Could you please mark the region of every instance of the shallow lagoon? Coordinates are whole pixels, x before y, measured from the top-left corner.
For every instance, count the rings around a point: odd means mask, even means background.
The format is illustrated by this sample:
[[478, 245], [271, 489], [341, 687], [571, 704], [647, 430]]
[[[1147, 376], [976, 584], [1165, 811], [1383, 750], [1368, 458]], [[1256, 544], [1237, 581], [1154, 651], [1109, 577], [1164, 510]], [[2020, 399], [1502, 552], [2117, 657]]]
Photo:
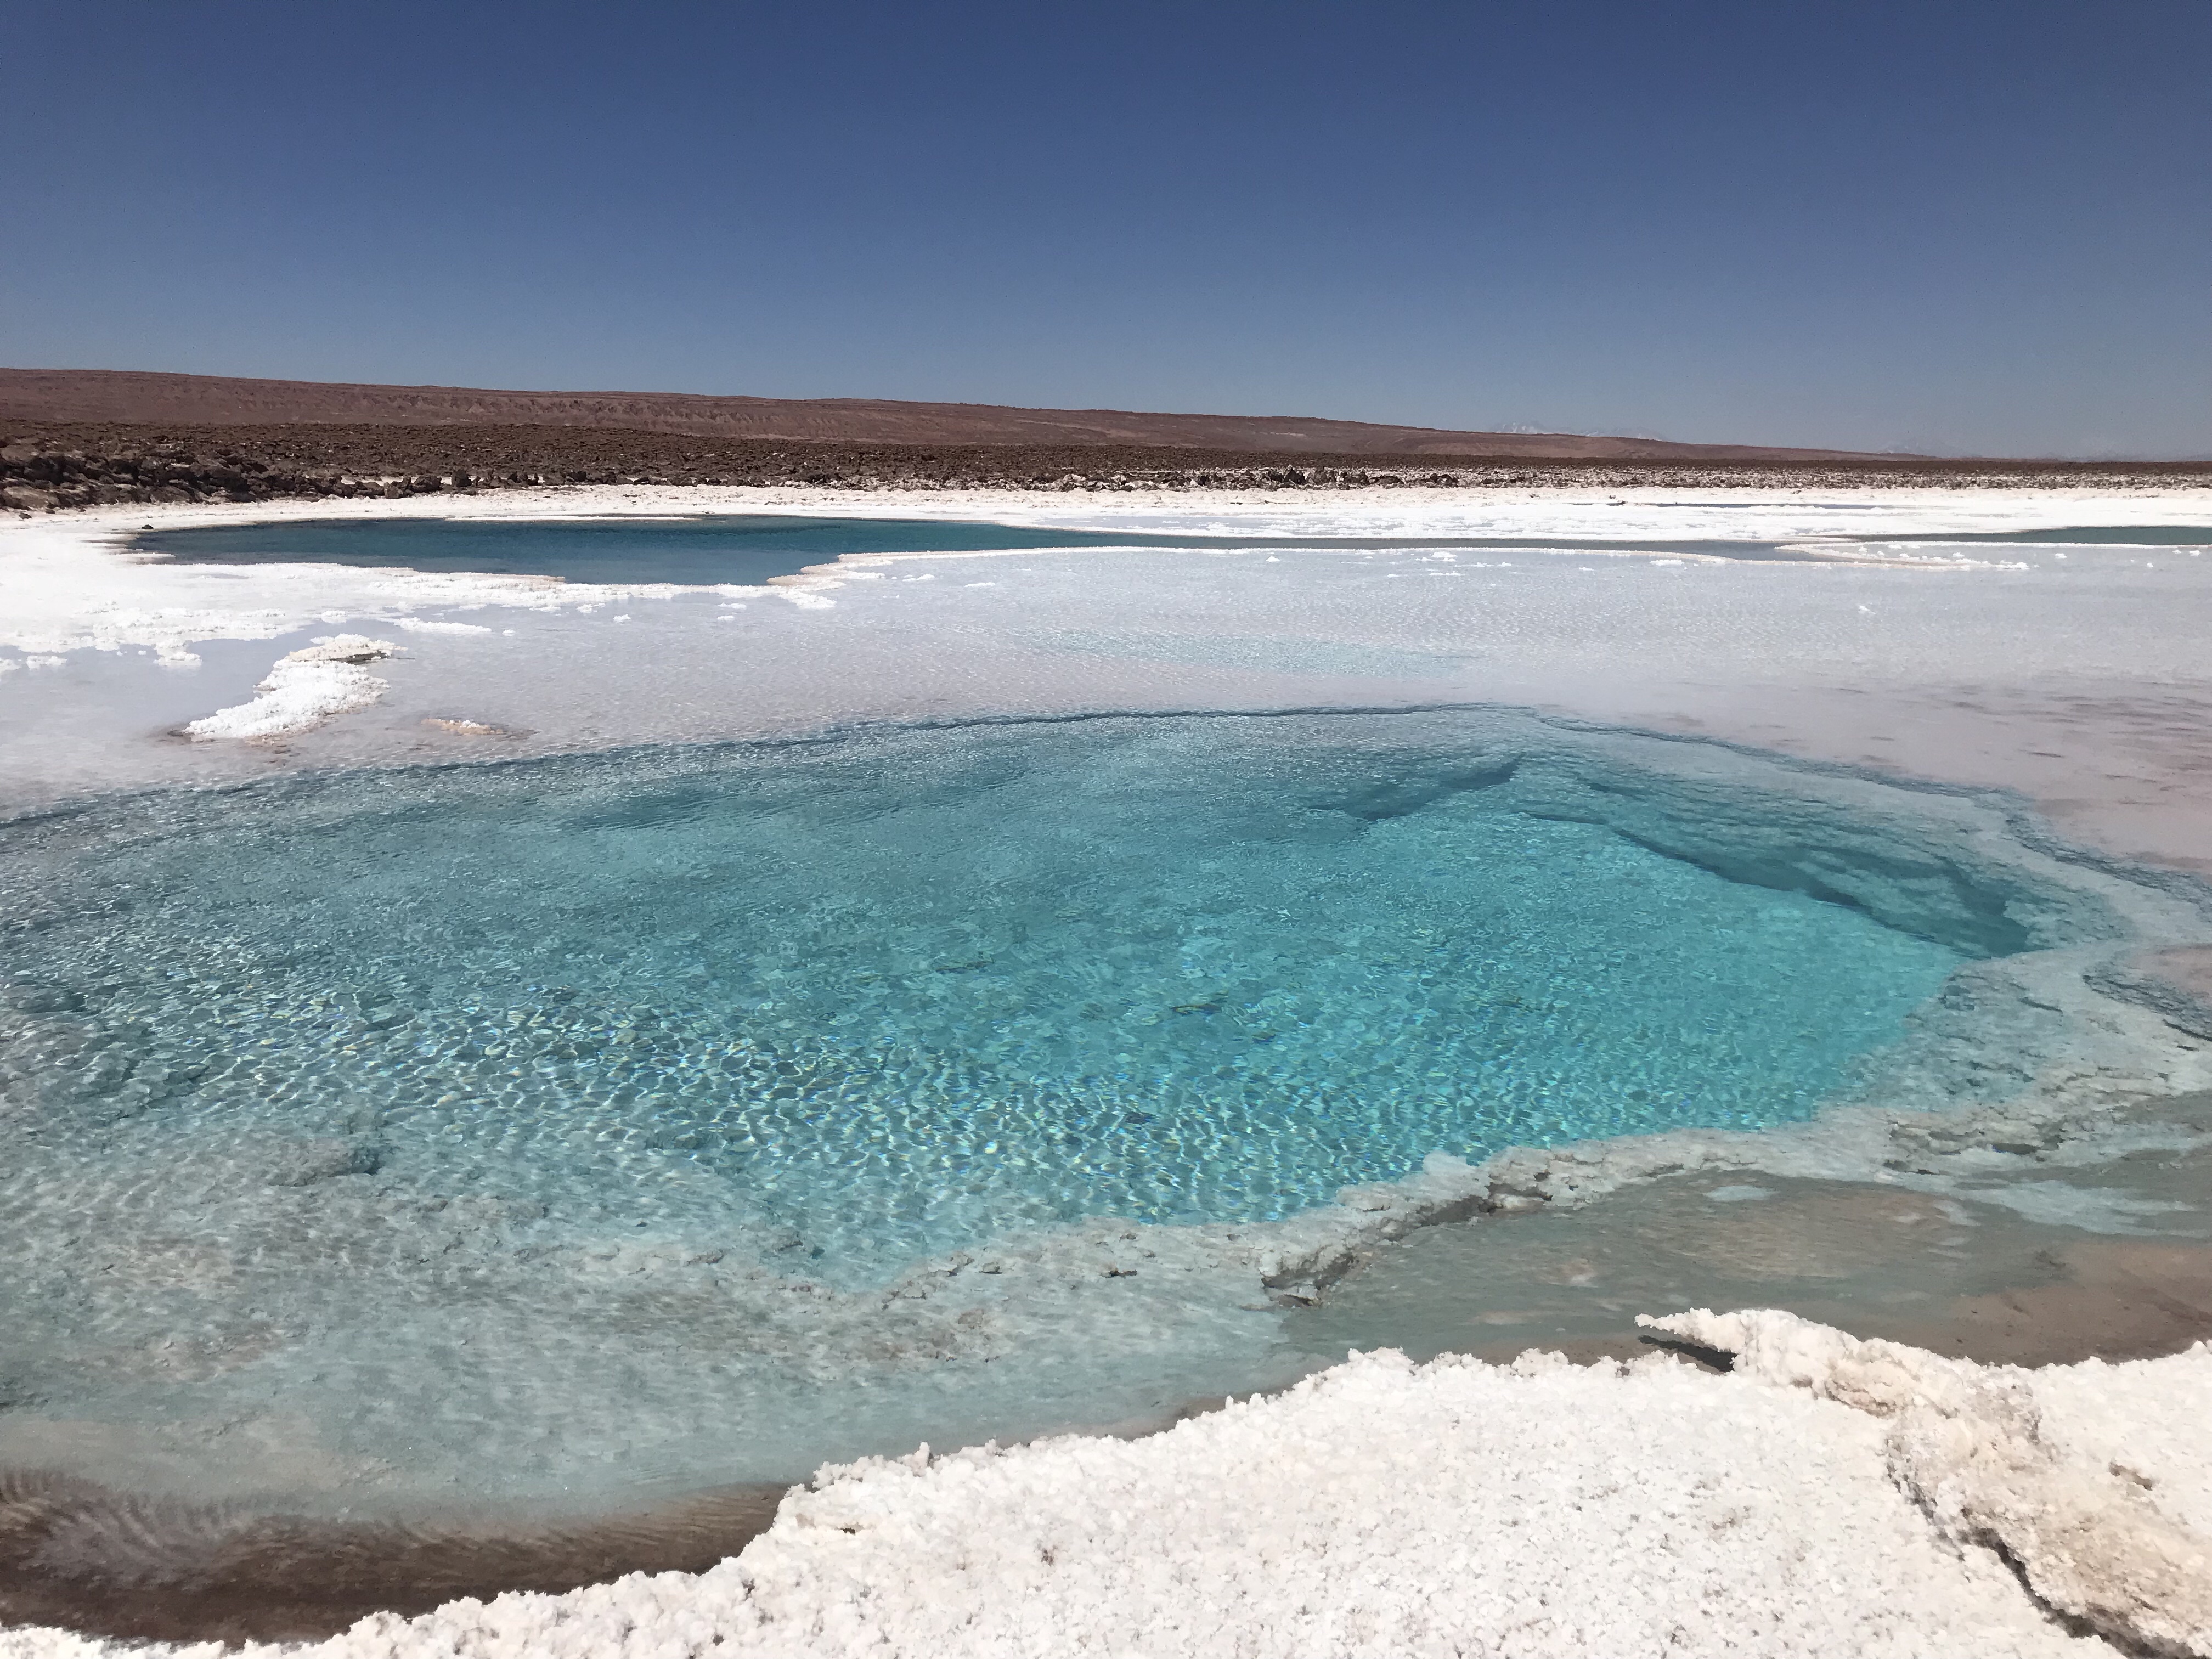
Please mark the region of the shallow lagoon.
[[1382, 717], [1347, 751], [1339, 721], [1202, 720], [1012, 724], [743, 749], [675, 766], [662, 756], [380, 775], [138, 803], [36, 903], [52, 921], [10, 951], [16, 973], [143, 1029], [148, 1086], [82, 1069], [62, 1093], [161, 1109], [210, 1127], [374, 1133], [380, 1165], [422, 1161], [465, 1184], [495, 1179], [533, 1200], [659, 1220], [665, 1170], [704, 1173], [832, 1277], [860, 1278], [1022, 1227], [1099, 1215], [1154, 1223], [1273, 1220], [1326, 1201], [1346, 1183], [1400, 1178], [1433, 1151], [1477, 1159], [1504, 1148], [1690, 1126], [1762, 1127], [1805, 1117], [1963, 958], [1954, 923], [1918, 937], [1806, 892], [1735, 881], [1594, 824], [1529, 815], [1498, 799], [1512, 763], [1401, 744]]
[[[1886, 1138], [1852, 1107], [1752, 1133], [1582, 1143], [1547, 1168], [1516, 1154], [1486, 1178], [1502, 1212], [1452, 1224], [1474, 1184], [1459, 1164], [1269, 1222], [1041, 1221], [939, 1255], [816, 1256], [799, 1228], [744, 1206], [704, 1146], [641, 1145], [612, 1101], [573, 1143], [489, 1144], [486, 1113], [441, 1139], [321, 1103], [370, 1101], [422, 1066], [396, 994], [447, 988], [411, 979], [407, 904], [324, 903], [313, 879], [491, 920], [479, 938], [417, 930], [418, 957], [476, 950], [515, 964], [548, 940], [619, 933], [646, 906], [615, 902], [583, 927], [522, 880], [459, 901], [378, 869], [354, 831], [433, 803], [426, 771], [298, 779], [238, 793], [112, 799], [9, 828], [20, 921], [116, 967], [81, 984], [11, 987], [9, 1107], [36, 1117], [2, 1195], [21, 1230], [7, 1303], [19, 1339], [0, 1360], [0, 1464], [235, 1500], [211, 1536], [275, 1510], [417, 1517], [501, 1498], [606, 1511], [723, 1480], [784, 1479], [817, 1459], [1091, 1425], [1138, 1429], [1327, 1364], [1349, 1343], [1454, 1347], [1619, 1341], [1629, 1313], [1707, 1298], [1832, 1308], [1913, 1339], [1947, 1328], [1954, 1297], [2063, 1275], [2069, 1228], [2202, 1234], [2196, 1164], [2166, 1166], [2186, 1125], [2111, 1122], [2107, 1103], [2191, 1087], [2171, 1028], [2087, 984], [2141, 944], [2201, 940], [2184, 893], [2063, 848], [2002, 802], [1847, 780], [1736, 755], [1741, 778], [1712, 770], [1729, 750], [1555, 726], [1506, 744], [1436, 744], [1436, 725], [1490, 720], [1465, 710], [1373, 723], [1333, 752], [1310, 724], [1286, 780], [1374, 749], [1376, 723], [1429, 734], [1396, 746], [1355, 841], [1474, 816], [1615, 842], [1698, 876], [1847, 914], [1957, 959], [1939, 993], [1897, 1022], [1904, 1043], [1844, 1061], [1840, 1091], [1942, 1115]], [[2066, 572], [2064, 666], [2119, 648], [2130, 670], [2191, 684], [2186, 558], [2117, 581], [2095, 558], [1929, 584], [1918, 573], [1549, 561], [1540, 592], [1406, 580], [1386, 559], [1186, 559], [1159, 548], [1115, 560], [1003, 561], [985, 592], [848, 582], [830, 608], [744, 607], [725, 638], [793, 646], [706, 693], [741, 717], [697, 736], [764, 730], [763, 690], [796, 684], [811, 714], [1058, 705], [1008, 684], [1009, 646], [1052, 629], [1059, 700], [1243, 707], [1173, 667], [1268, 639], [1268, 662], [1362, 647], [1370, 685], [1268, 688], [1271, 699], [1401, 701], [1380, 647], [1497, 651], [1521, 626], [1581, 692], [1649, 667], [1686, 628], [1698, 674], [1758, 714], [1786, 720], [1735, 682], [1808, 647], [1845, 659], [1853, 698], [1932, 660], [2027, 673]], [[647, 718], [722, 661], [676, 604], [627, 628], [425, 633], [420, 689], [395, 668], [388, 710], [340, 720], [294, 754], [179, 752], [207, 777], [384, 759], [348, 734], [453, 712], [555, 727], [562, 691]], [[386, 836], [454, 885], [490, 887], [533, 865], [528, 826], [593, 765], [610, 769], [580, 837], [620, 838], [638, 801], [679, 797], [737, 751], [693, 750], [466, 769], [480, 810]], [[268, 573], [154, 565], [134, 573], [150, 604], [317, 593], [323, 623], [428, 606], [433, 583], [343, 586], [334, 566]], [[555, 996], [541, 1026], [480, 1021], [477, 1056], [437, 1048], [505, 1106], [544, 1079], [534, 1044], [575, 1001]], [[913, 685], [962, 663], [991, 669], [945, 701], [854, 697], [855, 643], [880, 633]], [[187, 1052], [220, 1037], [238, 1051], [239, 1077], [293, 1079], [265, 1113]], [[615, 1016], [599, 1025], [611, 1048], [678, 1051], [696, 1033]], [[1611, 1158], [1633, 1178], [1650, 1146], [1689, 1171], [1602, 1199]], [[1109, 648], [1167, 683], [1110, 690], [1094, 671]], [[356, 974], [366, 994], [302, 1007], [294, 990]], [[976, 955], [927, 963], [933, 982], [989, 975]], [[1215, 1030], [1224, 1011], [1191, 1001], [1160, 1024]], [[131, 1511], [121, 1558], [143, 1570], [149, 1515]], [[570, 1201], [625, 1170], [635, 1204]], [[704, 1026], [690, 976], [657, 1002]], [[1402, 601], [1372, 640], [1355, 623], [1395, 588]], [[814, 839], [860, 845], [831, 812], [806, 821]], [[161, 940], [227, 910], [205, 947]], [[222, 983], [229, 945], [246, 946], [256, 974]], [[2085, 626], [2124, 598], [2124, 637]], [[716, 817], [675, 811], [663, 846]], [[1139, 872], [1144, 892], [1182, 886], [1170, 867]], [[164, 919], [152, 872], [188, 901]], [[650, 861], [623, 877], [632, 894], [659, 878]], [[554, 1168], [548, 1198], [512, 1181]], [[959, 776], [897, 764], [899, 783]], [[185, 977], [149, 998], [157, 962]], [[1572, 657], [1585, 623], [1602, 654]], [[1585, 718], [1636, 722], [1598, 700]], [[219, 1012], [196, 1026], [186, 991]], [[475, 753], [529, 752], [515, 735]]]
[[[1785, 540], [1698, 538], [1258, 535], [1092, 530], [962, 520], [739, 514], [655, 517], [513, 520], [397, 517], [204, 526], [150, 531], [131, 538], [132, 551], [189, 564], [236, 565], [313, 562], [425, 572], [544, 576], [602, 584], [756, 585], [848, 556], [1093, 548], [1285, 549], [1377, 553], [1420, 549], [1543, 552], [1601, 551], [1792, 562], [1849, 555], [1851, 543], [1889, 540], [1882, 537], [1837, 537], [1819, 554]], [[2097, 527], [1946, 535], [1916, 551], [1918, 557], [1939, 556], [1954, 544], [2203, 545], [2212, 543], [2212, 529]]]
[[[1756, 799], [1670, 801], [1655, 780], [1503, 738], [1493, 718], [1442, 714], [1006, 722], [776, 744], [292, 779], [245, 788], [124, 798], [18, 823], [10, 836], [9, 1079], [22, 1158], [9, 1175], [21, 1389], [149, 1434], [189, 1476], [195, 1423], [289, 1420], [259, 1483], [416, 1487], [432, 1468], [470, 1491], [799, 1474], [825, 1456], [1123, 1417], [1302, 1368], [1230, 1241], [1449, 1156], [1694, 1127], [1753, 1129], [1801, 1121], [1839, 1095], [1961, 963], [2030, 945], [2039, 902], [1862, 828], [1759, 824]], [[1053, 1282], [1071, 1249], [1094, 1288]]]
[[545, 575], [577, 582], [754, 585], [849, 554], [904, 551], [961, 552], [1129, 544], [1182, 545], [1187, 538], [1067, 530], [1045, 530], [981, 522], [827, 518], [768, 514], [511, 521], [413, 518], [316, 520], [191, 527], [155, 532], [133, 538], [131, 549], [187, 562], [244, 565], [309, 562], [434, 572]]

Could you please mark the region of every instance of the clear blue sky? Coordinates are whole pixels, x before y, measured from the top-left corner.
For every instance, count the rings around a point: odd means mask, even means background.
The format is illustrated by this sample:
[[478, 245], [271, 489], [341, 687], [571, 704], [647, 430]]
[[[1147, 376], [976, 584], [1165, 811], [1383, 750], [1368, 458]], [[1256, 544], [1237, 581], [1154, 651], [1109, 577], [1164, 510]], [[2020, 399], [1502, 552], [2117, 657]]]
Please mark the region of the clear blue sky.
[[0, 362], [409, 383], [831, 395], [1260, 413], [1988, 453], [2212, 455], [2212, 0], [1593, 0], [940, 3], [389, 3], [383, 0], [0, 0]]

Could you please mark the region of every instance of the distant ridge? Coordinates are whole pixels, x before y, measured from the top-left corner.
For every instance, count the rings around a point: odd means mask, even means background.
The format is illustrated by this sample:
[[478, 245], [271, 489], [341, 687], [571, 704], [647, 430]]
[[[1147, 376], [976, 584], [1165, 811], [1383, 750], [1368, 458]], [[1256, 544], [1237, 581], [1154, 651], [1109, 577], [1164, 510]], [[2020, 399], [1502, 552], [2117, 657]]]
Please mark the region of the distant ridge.
[[1253, 416], [1056, 410], [854, 398], [791, 399], [672, 393], [534, 392], [307, 382], [154, 372], [0, 368], [0, 418], [53, 422], [206, 424], [505, 425], [627, 428], [734, 439], [908, 445], [1151, 446], [1273, 453], [1612, 460], [1805, 462], [1881, 459], [1856, 452], [1691, 443], [1573, 434], [1455, 431], [1299, 416]]

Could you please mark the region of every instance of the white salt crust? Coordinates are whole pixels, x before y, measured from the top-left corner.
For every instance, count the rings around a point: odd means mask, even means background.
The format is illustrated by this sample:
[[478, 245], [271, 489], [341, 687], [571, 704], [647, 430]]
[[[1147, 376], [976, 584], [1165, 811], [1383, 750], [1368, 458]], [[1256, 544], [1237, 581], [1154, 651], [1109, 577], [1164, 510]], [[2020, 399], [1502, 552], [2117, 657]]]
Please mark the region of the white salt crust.
[[194, 741], [268, 739], [314, 728], [333, 715], [374, 703], [388, 687], [388, 682], [367, 672], [364, 665], [395, 655], [399, 647], [353, 634], [323, 637], [280, 659], [257, 688], [253, 700], [188, 723], [183, 729]]
[[[342, 504], [343, 518], [491, 520], [776, 512], [906, 520], [988, 520], [1042, 527], [1211, 536], [1589, 538], [1595, 543], [1644, 538], [1777, 540], [1836, 564], [1932, 564], [1964, 570], [2020, 568], [2001, 546], [1977, 558], [1919, 550], [1944, 534], [2010, 531], [2066, 523], [2203, 524], [2212, 492], [2187, 487], [2143, 489], [1625, 490], [1457, 489], [1320, 496], [1305, 490], [1194, 490], [1171, 495], [1005, 490], [848, 491], [802, 488], [634, 488], [597, 486]], [[222, 506], [103, 507], [0, 525], [0, 642], [27, 654], [144, 647], [188, 655], [193, 640], [273, 637], [309, 624], [331, 609], [392, 620], [434, 607], [496, 607], [544, 611], [700, 592], [781, 598], [803, 608], [822, 608], [836, 586], [874, 577], [902, 556], [856, 556], [768, 586], [688, 589], [668, 584], [589, 585], [550, 578], [371, 570], [307, 562], [235, 568], [185, 565], [120, 551], [137, 528], [330, 519], [332, 502], [301, 500]], [[1693, 553], [1658, 560], [1668, 568], [1720, 562]], [[1003, 558], [990, 553], [925, 556], [931, 559]], [[1494, 556], [1464, 550], [1455, 557], [1480, 562]], [[1879, 544], [1839, 539], [1893, 535]]]
[[2212, 1647], [2212, 1346], [2201, 1342], [2172, 1360], [2111, 1366], [2097, 1360], [2039, 1370], [1982, 1366], [1882, 1340], [1864, 1341], [1779, 1311], [1716, 1315], [1701, 1311], [1638, 1322], [1736, 1356], [1737, 1370], [1766, 1384], [1797, 1388], [1889, 1421], [1882, 1450], [1891, 1476], [1950, 1541], [2002, 1551], [2039, 1603], [2063, 1617], [2112, 1638], [2127, 1650], [2203, 1656]]
[[[2212, 1474], [2212, 1347], [2154, 1362], [2017, 1370], [1856, 1340], [1783, 1313], [1692, 1314], [1646, 1322], [1741, 1358], [1733, 1375], [1712, 1376], [1665, 1355], [1580, 1367], [1538, 1353], [1499, 1368], [1451, 1355], [1417, 1368], [1391, 1352], [1358, 1356], [1277, 1397], [1234, 1404], [1145, 1440], [1075, 1437], [832, 1467], [787, 1496], [770, 1530], [706, 1574], [637, 1576], [567, 1594], [460, 1601], [412, 1620], [378, 1614], [319, 1645], [246, 1647], [240, 1659], [311, 1654], [335, 1659], [690, 1659], [694, 1656], [1206, 1656], [1207, 1659], [1343, 1659], [1352, 1655], [1644, 1656], [2033, 1656], [2079, 1654], [2127, 1650], [2212, 1655], [2206, 1495]], [[0, 1632], [0, 1659], [102, 1659], [126, 1650], [53, 1630]], [[133, 1651], [210, 1659], [223, 1650], [204, 1644]]]
[[[345, 504], [348, 516], [480, 520], [759, 513], [979, 520], [1091, 530], [1263, 536], [1520, 536], [1594, 543], [1583, 550], [1251, 554], [1082, 549], [1048, 554], [859, 556], [759, 586], [621, 586], [320, 565], [198, 566], [146, 559], [122, 545], [140, 527], [329, 518], [331, 502], [107, 508], [0, 522], [0, 664], [64, 672], [4, 673], [15, 718], [0, 741], [0, 805], [15, 810], [111, 788], [263, 775], [269, 755], [236, 744], [162, 746], [146, 738], [239, 702], [265, 667], [234, 643], [347, 626], [379, 637], [411, 620], [489, 628], [488, 634], [427, 633], [382, 706], [329, 721], [293, 746], [288, 765], [368, 766], [420, 761], [421, 719], [460, 714], [516, 732], [516, 754], [811, 733], [837, 724], [994, 714], [1460, 703], [1545, 708], [1609, 724], [1692, 732], [1857, 765], [2024, 793], [2072, 840], [2212, 874], [2199, 826], [2212, 806], [2212, 680], [2200, 642], [2212, 626], [2212, 564], [2201, 547], [1945, 547], [1945, 535], [2105, 524], [2212, 526], [2212, 489], [1659, 490], [1493, 489], [1053, 493], [597, 487]], [[1613, 553], [1625, 538], [1789, 542], [1798, 563]]]
[[459, 636], [490, 635], [494, 630], [487, 626], [461, 623], [433, 621], [410, 617], [395, 618], [394, 625], [405, 632], [430, 635], [439, 634]]

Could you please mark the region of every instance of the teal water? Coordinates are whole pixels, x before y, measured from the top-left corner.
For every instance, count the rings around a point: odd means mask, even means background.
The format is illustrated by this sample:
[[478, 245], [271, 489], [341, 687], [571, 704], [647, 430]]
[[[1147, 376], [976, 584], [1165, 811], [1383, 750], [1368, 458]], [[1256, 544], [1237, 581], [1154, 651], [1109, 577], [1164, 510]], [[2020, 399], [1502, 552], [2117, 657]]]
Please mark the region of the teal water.
[[1024, 528], [985, 523], [831, 519], [775, 515], [702, 515], [687, 518], [506, 521], [401, 518], [296, 521], [174, 529], [142, 534], [132, 541], [133, 550], [165, 554], [185, 562], [237, 564], [312, 562], [434, 572], [551, 575], [578, 582], [753, 585], [848, 554], [894, 551], [981, 551], [1051, 547], [1182, 544], [1177, 538]]
[[1769, 865], [1745, 881], [1589, 823], [1519, 811], [1501, 768], [1433, 718], [1197, 718], [971, 726], [789, 744], [334, 776], [108, 802], [7, 830], [4, 965], [26, 1023], [0, 1026], [0, 1074], [21, 1133], [91, 1157], [119, 1124], [187, 1138], [342, 1137], [353, 1172], [542, 1205], [556, 1218], [652, 1225], [740, 1214], [818, 1273], [859, 1282], [997, 1235], [1083, 1217], [1264, 1221], [1325, 1202], [1346, 1183], [1402, 1176], [1438, 1149], [1474, 1159], [1500, 1148], [1705, 1125], [1759, 1127], [1806, 1118], [1975, 947], [1972, 939], [1889, 927]]
[[2198, 547], [2212, 546], [2212, 526], [2069, 526], [2011, 532], [1948, 532], [1916, 536], [1895, 534], [1862, 537], [1856, 539], [1886, 541], [1898, 540], [2069, 545], [2096, 544]]
[[[430, 572], [550, 575], [577, 582], [753, 585], [848, 554], [978, 551], [1108, 547], [1238, 548], [1385, 552], [1413, 549], [1560, 551], [1602, 550], [1785, 561], [1809, 556], [1771, 541], [1500, 537], [1268, 537], [1066, 530], [974, 522], [735, 514], [659, 519], [477, 520], [404, 518], [289, 521], [167, 529], [140, 534], [131, 549], [195, 563], [237, 564], [308, 562]], [[2039, 539], [2039, 533], [1990, 539]]]

